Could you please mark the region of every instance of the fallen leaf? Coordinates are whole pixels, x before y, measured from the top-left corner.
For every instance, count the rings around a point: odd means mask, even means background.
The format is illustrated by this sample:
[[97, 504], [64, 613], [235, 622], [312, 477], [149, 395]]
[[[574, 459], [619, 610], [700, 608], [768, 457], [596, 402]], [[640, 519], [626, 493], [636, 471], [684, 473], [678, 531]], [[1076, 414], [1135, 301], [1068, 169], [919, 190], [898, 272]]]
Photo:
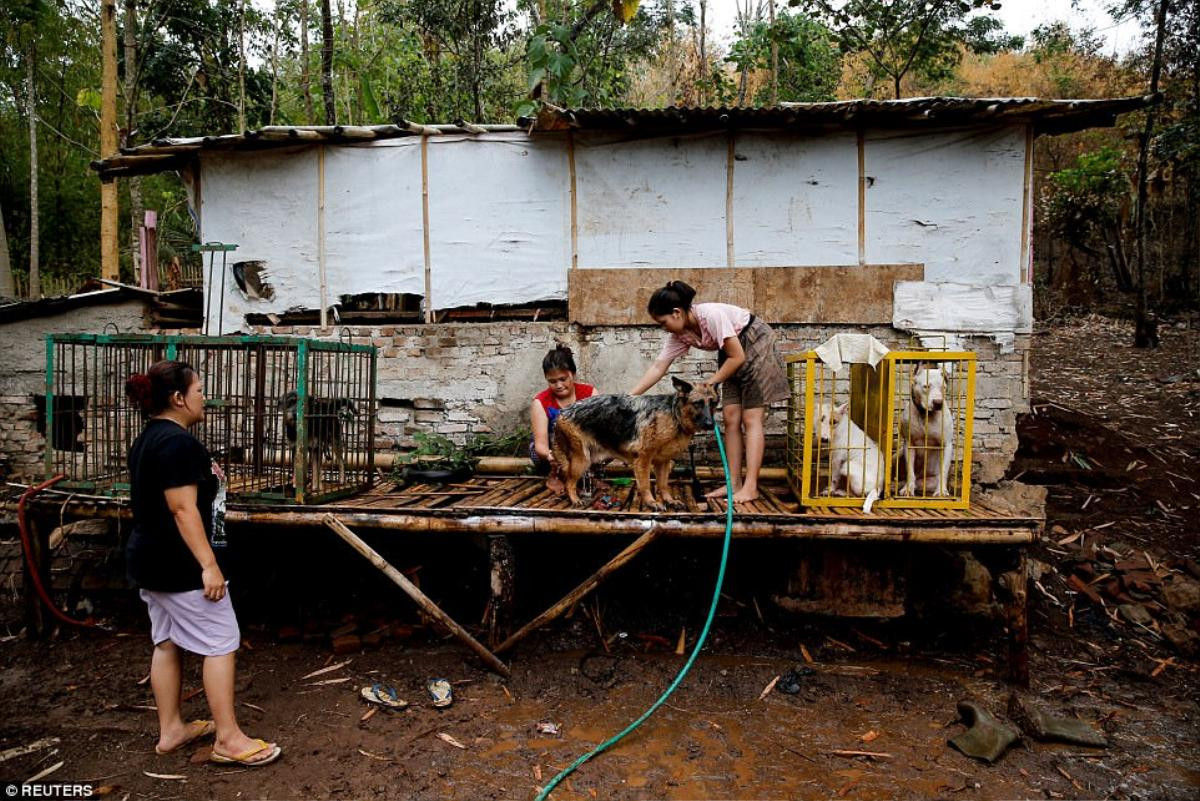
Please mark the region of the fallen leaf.
[[387, 762], [394, 761], [390, 758], [382, 756], [369, 752], [361, 748], [357, 748], [358, 752], [363, 755], [370, 758], [380, 761], [385, 761]]
[[178, 774], [161, 774], [148, 771], [143, 771], [143, 774], [151, 778], [163, 780], [179, 780], [186, 781], [187, 777], [186, 775]]
[[330, 679], [313, 682], [308, 683], [304, 685], [309, 687], [324, 686], [343, 683], [351, 680], [351, 677], [342, 677], [340, 678]]
[[761, 701], [772, 691], [781, 677], [781, 675], [776, 675], [765, 687], [760, 694], [759, 699]]
[[25, 781], [26, 784], [30, 784], [40, 780], [62, 768], [66, 761], [61, 761], [40, 772]]
[[314, 671], [299, 678], [301, 681], [334, 671], [344, 667], [352, 662], [351, 658], [346, 661], [325, 667]]
[[860, 740], [865, 743], [869, 743], [875, 740], [880, 736], [878, 731], [871, 730], [866, 733], [860, 736]]
[[439, 732], [435, 735], [440, 739], [449, 744], [460, 749], [466, 749], [466, 746], [464, 745], [448, 733]]
[[533, 771], [534, 777], [536, 781], [542, 781], [542, 770], [540, 764], [534, 764]]
[[360, 718], [360, 723], [369, 721], [378, 711], [379, 707], [375, 706], [370, 706], [363, 714]]
[[805, 646], [801, 643], [800, 649], [802, 656], [807, 664], [811, 664], [815, 663], [811, 655]]

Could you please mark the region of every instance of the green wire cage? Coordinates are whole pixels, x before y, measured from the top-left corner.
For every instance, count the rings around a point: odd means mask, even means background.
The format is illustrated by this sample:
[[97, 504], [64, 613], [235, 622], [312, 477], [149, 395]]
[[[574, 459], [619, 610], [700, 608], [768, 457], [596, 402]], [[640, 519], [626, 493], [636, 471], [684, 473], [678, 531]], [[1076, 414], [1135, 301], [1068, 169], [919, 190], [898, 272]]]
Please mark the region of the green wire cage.
[[143, 426], [142, 414], [125, 398], [125, 380], [163, 358], [188, 362], [200, 374], [206, 399], [205, 420], [192, 429], [225, 472], [229, 496], [238, 500], [283, 503], [315, 503], [351, 495], [371, 487], [374, 479], [374, 432], [377, 352], [374, 346], [297, 338], [253, 336], [47, 335], [44, 416], [46, 437], [45, 470], [47, 477], [65, 474], [60, 486], [91, 494], [121, 496], [129, 494], [127, 451]]

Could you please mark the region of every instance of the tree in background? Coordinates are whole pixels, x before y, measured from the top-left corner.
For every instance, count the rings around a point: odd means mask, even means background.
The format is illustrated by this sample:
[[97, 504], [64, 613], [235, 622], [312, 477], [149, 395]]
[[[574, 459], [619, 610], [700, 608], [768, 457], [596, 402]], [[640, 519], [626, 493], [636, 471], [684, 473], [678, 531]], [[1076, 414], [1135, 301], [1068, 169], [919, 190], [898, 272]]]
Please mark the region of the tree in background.
[[[841, 55], [828, 28], [814, 19], [798, 14], [784, 12], [777, 15], [773, 25], [761, 20], [755, 23], [733, 43], [725, 60], [734, 65], [740, 73], [746, 74], [748, 70], [770, 70], [773, 45], [777, 56], [778, 101], [817, 102], [834, 100], [841, 73]], [[763, 105], [771, 101], [772, 88], [766, 80], [753, 95], [753, 104]]]
[[997, 0], [852, 0], [836, 5], [828, 0], [789, 0], [790, 5], [801, 7], [835, 33], [844, 52], [862, 52], [868, 57], [872, 74], [877, 78], [891, 80], [895, 99], [902, 98], [902, 82], [912, 71], [930, 77], [947, 76], [960, 61], [962, 45], [999, 49], [1005, 45], [1005, 40], [993, 38], [1002, 28], [998, 21], [982, 22], [967, 18], [975, 9], [999, 7]]

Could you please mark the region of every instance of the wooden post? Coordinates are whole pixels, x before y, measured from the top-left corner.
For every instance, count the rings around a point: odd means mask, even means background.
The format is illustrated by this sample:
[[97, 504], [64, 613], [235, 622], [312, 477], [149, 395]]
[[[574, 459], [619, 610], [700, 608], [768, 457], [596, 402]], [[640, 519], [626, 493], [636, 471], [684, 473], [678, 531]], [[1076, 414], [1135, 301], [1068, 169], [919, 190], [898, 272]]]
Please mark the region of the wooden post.
[[480, 656], [486, 664], [499, 674], [505, 677], [511, 675], [508, 667], [442, 610], [406, 577], [392, 566], [379, 554], [347, 527], [334, 514], [327, 514], [322, 517], [322, 522], [336, 533], [386, 575], [411, 597], [423, 611], [445, 626], [460, 640], [466, 644]]
[[510, 648], [531, 632], [560, 616], [599, 585], [602, 581], [629, 561], [660, 535], [663, 530], [661, 526], [654, 526], [628, 546], [558, 602], [496, 647], [495, 653], [499, 654]]
[[425, 304], [425, 323], [434, 323], [434, 314], [432, 302], [430, 237], [429, 228], [430, 222], [428, 180], [428, 136], [423, 134], [421, 140], [422, 211], [423, 217], [423, 237]]
[[1007, 609], [1008, 643], [1008, 678], [1010, 682], [1024, 688], [1028, 688], [1030, 679], [1029, 667], [1027, 590], [1028, 584], [1028, 560], [1024, 549], [1018, 549], [1016, 569], [1006, 574], [1010, 597]]
[[507, 535], [492, 535], [488, 536], [490, 571], [490, 592], [488, 622], [489, 645], [493, 647], [510, 634], [513, 608], [515, 600], [515, 557], [510, 539]]
[[860, 266], [864, 266], [866, 262], [865, 245], [865, 222], [866, 210], [865, 206], [867, 181], [865, 171], [865, 137], [863, 128], [860, 126], [857, 130], [858, 188], [858, 217], [857, 221], [858, 241], [858, 261]]
[[578, 229], [577, 206], [577, 179], [574, 140], [573, 131], [568, 130], [567, 135], [567, 148], [569, 179], [570, 230], [571, 252], [571, 269], [578, 268]]
[[28, 639], [40, 639], [48, 636], [53, 625], [53, 619], [39, 598], [34, 582], [33, 571], [36, 570], [44, 587], [50, 592], [49, 548], [48, 537], [51, 526], [47, 524], [46, 518], [28, 507], [26, 512], [30, 549], [29, 558], [23, 561], [23, 582], [25, 605], [25, 616], [27, 635]]
[[[116, 13], [115, 0], [101, 0], [102, 68], [101, 112], [100, 131], [100, 158], [106, 159], [116, 156], [118, 151], [117, 134], [117, 45], [115, 19]], [[119, 280], [118, 217], [118, 189], [115, 179], [101, 182], [101, 277], [113, 281]]]
[[732, 130], [728, 134], [727, 161], [726, 212], [727, 267], [731, 268], [735, 266], [734, 243], [734, 204], [733, 200], [734, 182], [735, 148], [735, 135]]
[[325, 196], [325, 146], [318, 146], [318, 213], [317, 218], [318, 255], [320, 310], [320, 325], [323, 333], [328, 327], [326, 260]]

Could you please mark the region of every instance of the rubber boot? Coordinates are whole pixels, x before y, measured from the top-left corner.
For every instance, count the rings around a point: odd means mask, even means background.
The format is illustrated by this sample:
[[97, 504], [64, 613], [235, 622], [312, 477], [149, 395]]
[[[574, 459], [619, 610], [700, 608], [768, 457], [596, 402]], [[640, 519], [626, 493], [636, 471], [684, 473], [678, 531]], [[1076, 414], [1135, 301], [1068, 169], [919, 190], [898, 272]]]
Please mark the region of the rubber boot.
[[1074, 718], [1053, 715], [1036, 707], [1028, 700], [1015, 693], [1009, 699], [1008, 716], [1026, 733], [1041, 741], [1055, 741], [1093, 747], [1107, 747], [1106, 737], [1085, 722]]
[[976, 703], [969, 701], [960, 701], [957, 707], [962, 720], [970, 727], [966, 732], [950, 740], [949, 744], [967, 756], [991, 763], [995, 762], [1019, 737], [1018, 733], [998, 720]]

